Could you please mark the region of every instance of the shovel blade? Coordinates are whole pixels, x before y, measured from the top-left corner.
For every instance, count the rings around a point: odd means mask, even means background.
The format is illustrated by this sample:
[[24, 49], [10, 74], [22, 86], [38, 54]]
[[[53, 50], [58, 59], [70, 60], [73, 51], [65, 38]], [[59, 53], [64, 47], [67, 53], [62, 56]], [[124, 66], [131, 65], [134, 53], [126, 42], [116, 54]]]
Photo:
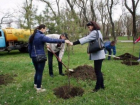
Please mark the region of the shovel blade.
[[74, 72], [74, 70], [72, 69], [67, 69], [71, 72]]

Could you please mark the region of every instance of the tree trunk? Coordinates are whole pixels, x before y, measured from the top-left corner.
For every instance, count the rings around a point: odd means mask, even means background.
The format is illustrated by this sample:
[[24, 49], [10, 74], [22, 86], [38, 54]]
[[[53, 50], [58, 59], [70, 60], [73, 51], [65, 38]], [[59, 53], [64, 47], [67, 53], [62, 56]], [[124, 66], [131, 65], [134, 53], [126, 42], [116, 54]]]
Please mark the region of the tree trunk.
[[117, 41], [116, 38], [114, 27], [114, 23], [112, 17], [112, 12], [113, 4], [113, 0], [111, 0], [111, 6], [109, 6], [109, 0], [107, 0], [107, 6], [110, 19], [110, 20], [112, 27], [112, 32], [111, 33], [114, 39], [114, 41]]
[[132, 12], [131, 8], [129, 8], [127, 4], [127, 0], [123, 1], [125, 2], [125, 6], [131, 14], [133, 18], [133, 35], [132, 33], [133, 37], [133, 43], [134, 43], [136, 36], [136, 32], [137, 34], [136, 29], [136, 9], [139, 2], [139, 0], [137, 0], [136, 4], [135, 1], [136, 0], [132, 0], [132, 6], [133, 10]]
[[133, 14], [133, 43], [135, 41], [136, 37], [136, 16], [135, 12], [136, 14], [135, 10], [134, 8], [133, 12], [132, 16]]
[[91, 14], [92, 18], [91, 16], [93, 22], [94, 20], [96, 23], [96, 17], [94, 9], [94, 5], [93, 7], [94, 3], [94, 0], [90, 0], [90, 6], [91, 12], [92, 16]]
[[74, 5], [69, 1], [71, 0], [67, 0], [67, 2], [69, 5], [71, 9], [73, 16], [77, 22], [79, 20], [78, 16], [77, 16], [75, 11], [73, 7]]

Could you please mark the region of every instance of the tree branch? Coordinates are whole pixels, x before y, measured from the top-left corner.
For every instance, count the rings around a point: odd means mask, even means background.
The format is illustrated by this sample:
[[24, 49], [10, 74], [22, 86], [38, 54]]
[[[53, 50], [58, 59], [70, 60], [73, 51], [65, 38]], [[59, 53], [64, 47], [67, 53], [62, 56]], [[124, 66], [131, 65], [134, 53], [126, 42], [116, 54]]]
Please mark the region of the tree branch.
[[128, 1], [125, 0], [125, 6], [129, 11], [132, 15], [133, 13], [133, 12], [128, 6], [126, 2]]
[[56, 0], [56, 2], [58, 9], [58, 14], [60, 17], [60, 9], [59, 4], [60, 0]]
[[135, 8], [136, 9], [139, 2], [139, 0], [137, 0]]
[[39, 0], [45, 3], [49, 6], [55, 17], [57, 16], [55, 12], [52, 7], [51, 8], [50, 2], [49, 2], [45, 0]]

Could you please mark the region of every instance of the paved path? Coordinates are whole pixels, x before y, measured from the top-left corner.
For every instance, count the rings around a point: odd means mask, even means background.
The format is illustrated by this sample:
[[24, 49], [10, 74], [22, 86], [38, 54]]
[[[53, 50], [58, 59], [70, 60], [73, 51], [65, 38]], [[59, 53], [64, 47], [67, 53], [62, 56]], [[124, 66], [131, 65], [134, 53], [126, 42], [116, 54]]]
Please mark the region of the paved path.
[[133, 40], [118, 40], [118, 42], [133, 42]]
[[[133, 42], [133, 40], [117, 40], [117, 42]], [[140, 41], [139, 40], [139, 42], [140, 42]]]

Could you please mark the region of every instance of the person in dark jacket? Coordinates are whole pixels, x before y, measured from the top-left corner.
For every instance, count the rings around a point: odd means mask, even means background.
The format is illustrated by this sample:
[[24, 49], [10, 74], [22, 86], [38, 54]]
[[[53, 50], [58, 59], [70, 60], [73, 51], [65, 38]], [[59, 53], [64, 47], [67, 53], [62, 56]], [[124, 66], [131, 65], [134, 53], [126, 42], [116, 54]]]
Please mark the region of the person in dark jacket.
[[114, 58], [116, 54], [116, 50], [115, 41], [111, 41], [110, 43], [110, 41], [106, 41], [104, 44], [105, 48], [104, 49], [106, 55], [108, 50], [109, 55], [108, 56], [108, 60], [110, 60], [112, 55], [112, 49], [113, 51], [113, 56]]
[[35, 70], [34, 83], [34, 87], [36, 88], [37, 92], [42, 92], [46, 91], [46, 89], [42, 89], [41, 86], [43, 72], [45, 65], [45, 61], [41, 62], [36, 62], [36, 57], [38, 53], [38, 55], [40, 54], [45, 55], [44, 46], [46, 42], [49, 43], [70, 43], [70, 41], [69, 40], [57, 39], [53, 39], [48, 37], [43, 34], [45, 31], [46, 33], [46, 26], [43, 24], [40, 25], [35, 29], [33, 34], [30, 36], [29, 40], [29, 44], [28, 48], [30, 56], [32, 60]]
[[[104, 81], [101, 70], [103, 59], [105, 59], [105, 54], [104, 50], [99, 50], [99, 51], [91, 53], [90, 54], [90, 60], [94, 60], [94, 64], [95, 72], [97, 79], [95, 89], [94, 87], [93, 92], [97, 92], [99, 89], [103, 89], [105, 88], [104, 85]], [[72, 43], [71, 41], [70, 45], [75, 45], [80, 44], [84, 45], [83, 44], [87, 43], [96, 39], [96, 34], [99, 34], [99, 36], [103, 41], [102, 36], [102, 35], [100, 31], [100, 27], [98, 26], [96, 22], [92, 21], [91, 21], [87, 23], [87, 26], [90, 32], [88, 36], [87, 34], [87, 36], [80, 39]]]

